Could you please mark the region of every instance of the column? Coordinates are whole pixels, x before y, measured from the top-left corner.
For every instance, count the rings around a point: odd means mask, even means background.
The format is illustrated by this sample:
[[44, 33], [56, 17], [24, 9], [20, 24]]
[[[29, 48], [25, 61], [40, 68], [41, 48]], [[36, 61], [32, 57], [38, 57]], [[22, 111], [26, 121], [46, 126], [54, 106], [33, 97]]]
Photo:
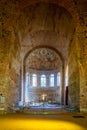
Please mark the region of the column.
[[48, 73], [46, 76], [46, 86], [49, 87], [50, 85], [50, 75]]
[[25, 81], [25, 102], [28, 102], [29, 98], [28, 96], [29, 90], [29, 73], [27, 71], [25, 78], [26, 78]]
[[57, 73], [55, 73], [54, 76], [54, 87], [58, 86], [57, 85]]
[[37, 74], [37, 86], [38, 88], [41, 87], [41, 75], [39, 74]]
[[65, 95], [64, 90], [64, 64], [63, 64], [61, 73], [60, 77], [61, 75], [60, 79], [61, 77], [60, 81], [61, 79], [60, 83], [61, 81], [61, 87], [60, 85], [61, 89], [61, 102], [64, 106], [64, 96], [65, 98], [64, 93]]
[[24, 100], [24, 69], [23, 64], [23, 60], [22, 60], [21, 73], [21, 100], [22, 104]]
[[21, 99], [22, 97], [22, 77], [21, 68], [20, 70], [20, 77], [19, 81], [20, 79], [19, 84], [19, 101], [23, 100]]

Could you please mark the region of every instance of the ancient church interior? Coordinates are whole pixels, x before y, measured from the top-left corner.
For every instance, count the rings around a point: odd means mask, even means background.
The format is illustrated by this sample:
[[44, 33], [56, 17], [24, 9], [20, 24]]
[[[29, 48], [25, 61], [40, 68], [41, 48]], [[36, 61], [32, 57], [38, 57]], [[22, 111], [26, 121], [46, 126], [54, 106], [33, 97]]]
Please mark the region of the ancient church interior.
[[[5, 115], [9, 113], [13, 113], [17, 114], [16, 112], [20, 113], [21, 109], [25, 111], [28, 109], [36, 108], [37, 112], [41, 109], [43, 114], [44, 111], [43, 108], [55, 108], [51, 111], [54, 112], [59, 108], [63, 109], [68, 112], [74, 112], [83, 113], [87, 114], [87, 1], [85, 0], [7, 0], [0, 0], [0, 115]], [[50, 109], [47, 109], [49, 114]]]

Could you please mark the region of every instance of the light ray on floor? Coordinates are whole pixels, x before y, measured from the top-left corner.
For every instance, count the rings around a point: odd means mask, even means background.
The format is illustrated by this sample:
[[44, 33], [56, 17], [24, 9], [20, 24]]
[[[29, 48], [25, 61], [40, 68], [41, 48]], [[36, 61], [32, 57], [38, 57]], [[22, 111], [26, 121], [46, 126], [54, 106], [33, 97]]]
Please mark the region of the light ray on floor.
[[57, 120], [53, 120], [37, 119], [30, 119], [26, 118], [28, 119], [23, 118], [25, 119], [21, 118], [13, 118], [15, 119], [11, 118], [3, 118], [1, 119], [0, 117], [0, 124], [1, 124], [0, 126], [0, 130], [87, 130], [81, 126], [77, 124], [66, 121]]

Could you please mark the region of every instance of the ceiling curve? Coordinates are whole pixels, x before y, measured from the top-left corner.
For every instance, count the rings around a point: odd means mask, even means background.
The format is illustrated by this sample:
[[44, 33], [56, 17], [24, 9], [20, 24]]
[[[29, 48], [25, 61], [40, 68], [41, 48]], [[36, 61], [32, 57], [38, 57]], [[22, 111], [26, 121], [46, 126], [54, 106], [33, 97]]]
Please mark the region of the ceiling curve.
[[28, 49], [32, 49], [33, 47], [45, 45], [50, 46], [55, 48], [60, 52], [64, 59], [67, 59], [68, 53], [68, 47], [73, 35], [75, 28], [74, 23], [72, 17], [67, 10], [62, 7], [59, 6], [55, 4], [49, 3], [40, 2], [40, 3], [33, 4], [27, 7], [22, 10], [20, 16], [18, 20], [18, 24], [17, 24], [19, 35], [21, 45], [22, 55], [24, 55], [30, 50]]
[[36, 49], [30, 53], [26, 59], [25, 64], [27, 68], [28, 69], [39, 70], [43, 71], [41, 70], [56, 70], [61, 67], [59, 66], [63, 64], [62, 63], [61, 60], [59, 56], [54, 50], [47, 48], [39, 48], [37, 49]]

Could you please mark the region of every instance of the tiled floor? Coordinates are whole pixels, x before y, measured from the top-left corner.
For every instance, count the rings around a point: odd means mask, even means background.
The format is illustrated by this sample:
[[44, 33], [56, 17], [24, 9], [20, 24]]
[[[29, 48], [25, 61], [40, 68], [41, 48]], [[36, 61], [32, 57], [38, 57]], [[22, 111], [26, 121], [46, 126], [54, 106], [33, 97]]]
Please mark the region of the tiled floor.
[[[87, 130], [87, 113], [74, 113], [68, 112], [62, 109], [58, 109], [54, 110], [46, 110], [43, 112], [44, 111], [39, 112], [35, 110], [33, 114], [33, 112], [29, 113], [15, 113], [3, 115], [0, 116], [0, 130]], [[78, 118], [74, 117], [72, 116], [78, 116]]]

